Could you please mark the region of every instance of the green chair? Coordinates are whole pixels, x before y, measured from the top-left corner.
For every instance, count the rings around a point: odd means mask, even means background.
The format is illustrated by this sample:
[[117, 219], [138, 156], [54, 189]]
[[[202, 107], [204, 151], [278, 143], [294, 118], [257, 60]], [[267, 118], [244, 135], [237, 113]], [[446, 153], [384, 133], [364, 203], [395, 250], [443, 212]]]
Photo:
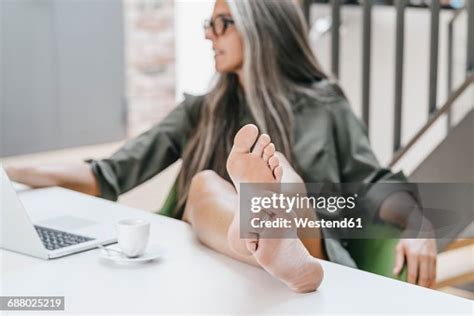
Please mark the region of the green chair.
[[[356, 263], [359, 269], [387, 277], [404, 281], [407, 281], [407, 269], [405, 265], [398, 276], [393, 275], [393, 271], [396, 255], [395, 249], [399, 241], [399, 238], [386, 238], [382, 239], [357, 239], [347, 240], [348, 246], [347, 248], [350, 254]], [[399, 235], [400, 231], [392, 226], [388, 225], [378, 225], [375, 229], [381, 232], [377, 235], [384, 236], [392, 236]]]
[[171, 188], [169, 193], [162, 207], [158, 212], [158, 214], [170, 217], [176, 218], [176, 215], [174, 214], [175, 208], [178, 202], [177, 191], [177, 181], [175, 181], [175, 182]]

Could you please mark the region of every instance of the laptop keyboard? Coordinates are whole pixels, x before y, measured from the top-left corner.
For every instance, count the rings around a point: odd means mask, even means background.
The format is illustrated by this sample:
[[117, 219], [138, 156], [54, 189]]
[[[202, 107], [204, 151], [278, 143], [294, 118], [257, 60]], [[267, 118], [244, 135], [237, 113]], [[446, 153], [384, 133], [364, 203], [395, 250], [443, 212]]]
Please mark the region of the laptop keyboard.
[[87, 237], [56, 230], [35, 225], [35, 228], [46, 249], [51, 250], [55, 250], [77, 244], [89, 241], [95, 239]]

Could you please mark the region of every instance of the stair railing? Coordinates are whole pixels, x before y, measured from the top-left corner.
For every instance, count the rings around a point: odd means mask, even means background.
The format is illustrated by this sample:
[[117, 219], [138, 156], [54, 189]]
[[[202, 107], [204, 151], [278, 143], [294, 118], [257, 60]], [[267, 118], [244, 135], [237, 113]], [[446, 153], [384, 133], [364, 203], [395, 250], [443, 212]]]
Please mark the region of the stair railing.
[[[429, 81], [428, 120], [421, 128], [406, 144], [402, 144], [401, 139], [402, 116], [404, 51], [405, 37], [405, 11], [409, 4], [409, 0], [394, 0], [396, 12], [395, 74], [393, 155], [389, 166], [393, 167], [422, 137], [437, 120], [445, 113], [448, 117], [448, 128], [450, 128], [450, 111], [456, 101], [474, 83], [474, 1], [466, 1], [465, 7], [454, 11], [453, 16], [448, 25], [448, 98], [439, 108], [437, 100], [438, 72], [439, 46], [440, 0], [431, 0], [430, 9], [431, 16], [430, 21]], [[375, 0], [360, 0], [362, 11], [362, 81], [362, 119], [369, 130], [370, 112], [370, 88], [372, 20], [372, 10]], [[453, 31], [454, 23], [464, 9], [467, 13], [467, 49], [466, 72], [464, 80], [457, 88], [453, 90]], [[341, 8], [344, 0], [329, 0], [331, 7], [331, 72], [336, 79], [339, 75]], [[303, 0], [302, 5], [306, 19], [310, 22], [310, 7], [314, 0]]]

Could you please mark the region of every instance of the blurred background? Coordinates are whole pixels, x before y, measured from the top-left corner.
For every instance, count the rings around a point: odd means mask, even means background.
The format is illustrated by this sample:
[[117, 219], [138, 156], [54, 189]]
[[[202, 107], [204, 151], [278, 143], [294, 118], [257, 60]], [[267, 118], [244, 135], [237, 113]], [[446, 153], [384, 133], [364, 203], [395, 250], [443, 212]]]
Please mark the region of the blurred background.
[[[0, 162], [6, 165], [36, 164], [77, 161], [109, 156], [127, 140], [155, 125], [183, 99], [183, 93], [205, 94], [214, 73], [212, 45], [204, 40], [202, 22], [211, 15], [213, 0], [0, 0]], [[474, 0], [371, 0], [357, 1], [331, 0], [325, 1], [299, 0], [310, 26], [309, 35], [314, 52], [327, 72], [340, 82], [355, 112], [367, 125], [373, 149], [382, 164], [404, 172], [414, 182], [474, 182], [473, 128], [474, 116]], [[457, 244], [448, 246], [440, 258], [438, 289], [473, 299], [474, 285], [474, 253], [472, 242], [460, 233]], [[122, 196], [118, 202], [154, 212], [160, 207], [179, 169], [178, 162], [150, 181]]]

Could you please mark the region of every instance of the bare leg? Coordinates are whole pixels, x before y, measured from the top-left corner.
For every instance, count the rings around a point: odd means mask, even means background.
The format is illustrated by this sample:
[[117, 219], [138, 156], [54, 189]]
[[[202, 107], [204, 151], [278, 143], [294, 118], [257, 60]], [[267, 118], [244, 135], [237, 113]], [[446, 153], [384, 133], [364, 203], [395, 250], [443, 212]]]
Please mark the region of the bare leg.
[[194, 176], [191, 183], [188, 198], [183, 217], [183, 220], [191, 224], [197, 236], [201, 242], [210, 248], [233, 258], [256, 266], [260, 266], [253, 257], [241, 255], [230, 248], [227, 239], [227, 231], [237, 209], [238, 201], [237, 194], [232, 184], [228, 182], [211, 170], [205, 170]]
[[[227, 232], [237, 209], [237, 194], [233, 186], [212, 171], [207, 170], [197, 174], [192, 181], [183, 219], [191, 224], [197, 236], [201, 242], [212, 249], [238, 260], [255, 266], [262, 267], [262, 263], [267, 266], [266, 270], [281, 280], [281, 276], [275, 274], [268, 270], [269, 266], [285, 269], [284, 274], [285, 280], [293, 280], [292, 282], [284, 281], [293, 290], [301, 292], [311, 291], [318, 287], [323, 273], [318, 262], [307, 260], [307, 251], [302, 251], [303, 247], [299, 247], [301, 243], [298, 239], [290, 239], [283, 248], [279, 239], [275, 240], [270, 239], [266, 240], [259, 246], [260, 251], [253, 256], [242, 255], [232, 250], [227, 241]], [[286, 263], [288, 255], [299, 260], [293, 260], [293, 268]], [[266, 255], [265, 249], [272, 249], [273, 256]], [[281, 261], [283, 267], [271, 262]], [[317, 282], [313, 281], [316, 273], [318, 275]]]

